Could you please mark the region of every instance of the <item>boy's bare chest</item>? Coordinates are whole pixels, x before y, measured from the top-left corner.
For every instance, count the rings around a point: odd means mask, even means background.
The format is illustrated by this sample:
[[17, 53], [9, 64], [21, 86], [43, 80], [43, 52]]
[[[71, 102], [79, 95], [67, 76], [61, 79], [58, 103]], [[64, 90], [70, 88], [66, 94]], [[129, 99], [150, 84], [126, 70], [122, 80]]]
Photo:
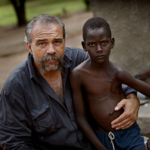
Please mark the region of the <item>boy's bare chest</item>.
[[99, 95], [103, 96], [110, 93], [119, 93], [120, 91], [120, 85], [119, 81], [114, 77], [116, 76], [112, 76], [105, 74], [107, 75], [87, 75], [86, 78], [85, 78], [83, 83], [84, 89], [86, 92], [86, 93]]
[[90, 78], [85, 77], [87, 78], [84, 80], [84, 85], [83, 83], [84, 89], [87, 91], [85, 92], [92, 93], [99, 93], [109, 91], [110, 86], [112, 81], [111, 80], [111, 79], [104, 78], [96, 76], [94, 76]]

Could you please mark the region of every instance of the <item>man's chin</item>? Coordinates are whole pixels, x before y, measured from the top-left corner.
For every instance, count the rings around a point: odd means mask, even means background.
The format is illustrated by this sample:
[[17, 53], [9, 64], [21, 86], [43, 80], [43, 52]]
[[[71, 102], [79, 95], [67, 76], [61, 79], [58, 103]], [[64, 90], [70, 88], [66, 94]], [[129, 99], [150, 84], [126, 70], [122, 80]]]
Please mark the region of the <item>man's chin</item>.
[[59, 67], [59, 65], [48, 65], [50, 66], [45, 66], [45, 70], [48, 71], [54, 71], [58, 69]]

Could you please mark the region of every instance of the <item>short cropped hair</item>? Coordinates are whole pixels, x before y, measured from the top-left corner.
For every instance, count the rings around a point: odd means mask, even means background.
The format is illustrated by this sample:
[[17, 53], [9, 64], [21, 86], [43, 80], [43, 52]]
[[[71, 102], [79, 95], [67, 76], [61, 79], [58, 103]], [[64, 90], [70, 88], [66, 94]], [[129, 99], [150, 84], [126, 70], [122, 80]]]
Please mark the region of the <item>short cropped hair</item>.
[[92, 30], [97, 29], [98, 29], [103, 27], [107, 30], [108, 34], [110, 37], [111, 39], [111, 30], [109, 25], [107, 21], [102, 18], [98, 17], [95, 17], [88, 19], [85, 23], [83, 27], [83, 31], [82, 29], [83, 35], [83, 39], [85, 42], [87, 34], [87, 33], [89, 29], [94, 29]]
[[40, 22], [42, 24], [47, 24], [45, 25], [52, 23], [56, 23], [60, 25], [63, 31], [63, 38], [67, 37], [66, 36], [65, 30], [65, 26], [62, 21], [58, 18], [54, 16], [46, 14], [41, 14], [43, 15], [40, 15], [36, 17], [35, 17], [29, 21], [26, 27], [25, 32], [25, 36], [24, 41], [30, 43], [30, 45], [32, 41], [31, 36], [31, 32], [33, 28], [36, 23], [36, 22]]

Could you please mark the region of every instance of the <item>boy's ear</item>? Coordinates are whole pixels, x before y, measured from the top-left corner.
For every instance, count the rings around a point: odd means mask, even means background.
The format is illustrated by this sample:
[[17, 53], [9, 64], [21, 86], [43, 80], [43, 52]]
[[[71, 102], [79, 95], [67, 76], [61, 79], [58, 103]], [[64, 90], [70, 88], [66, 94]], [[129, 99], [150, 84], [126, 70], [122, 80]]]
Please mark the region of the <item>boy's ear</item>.
[[82, 41], [81, 44], [84, 50], [86, 51], [86, 48], [85, 43], [86, 42]]
[[27, 42], [26, 45], [27, 48], [31, 55], [32, 53], [31, 44]]
[[111, 38], [111, 46], [112, 44], [111, 49], [113, 49], [115, 45], [115, 38]]

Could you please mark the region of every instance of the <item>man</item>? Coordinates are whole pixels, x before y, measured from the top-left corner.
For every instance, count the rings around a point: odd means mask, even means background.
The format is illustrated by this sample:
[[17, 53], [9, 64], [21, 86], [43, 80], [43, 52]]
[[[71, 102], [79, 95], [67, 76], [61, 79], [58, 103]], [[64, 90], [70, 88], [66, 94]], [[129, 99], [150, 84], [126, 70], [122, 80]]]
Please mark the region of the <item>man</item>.
[[[69, 74], [71, 70], [89, 57], [83, 50], [65, 47], [65, 29], [63, 23], [56, 17], [48, 15], [41, 15], [34, 18], [27, 24], [25, 37], [26, 45], [29, 51], [28, 58], [16, 68], [12, 72], [7, 79], [1, 92], [0, 109], [0, 141], [4, 150], [15, 150], [13, 149], [22, 150], [46, 150], [50, 149], [67, 150], [90, 150], [92, 149], [89, 143], [79, 128], [76, 122], [72, 102], [72, 94], [69, 79]], [[129, 127], [136, 121], [139, 107], [138, 99], [132, 94], [133, 90], [128, 87], [124, 87], [124, 94], [131, 100], [124, 99], [117, 105], [116, 110], [119, 110], [122, 106], [125, 111], [120, 117], [112, 122], [112, 127], [117, 129]]]

